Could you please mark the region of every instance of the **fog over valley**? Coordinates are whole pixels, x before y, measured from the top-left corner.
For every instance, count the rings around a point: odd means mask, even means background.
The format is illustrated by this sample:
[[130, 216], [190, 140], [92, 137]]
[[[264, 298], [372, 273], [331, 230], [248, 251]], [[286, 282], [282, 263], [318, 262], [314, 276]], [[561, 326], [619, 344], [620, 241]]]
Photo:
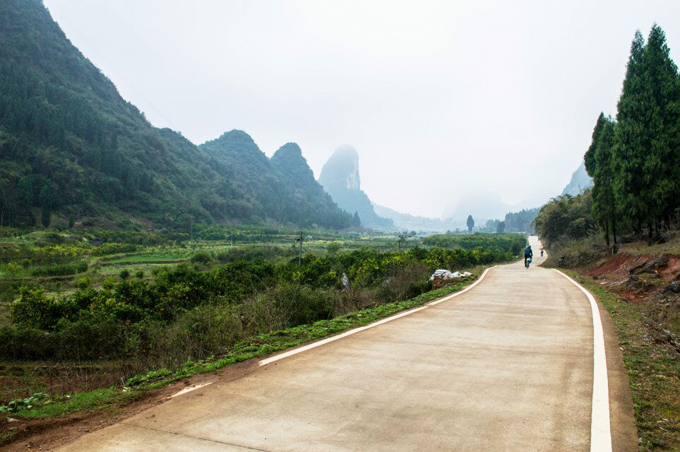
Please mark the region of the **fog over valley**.
[[[269, 157], [285, 142], [298, 142], [316, 177], [334, 149], [345, 143], [355, 146], [361, 158], [362, 188], [374, 202], [403, 212], [434, 217], [449, 215], [464, 192], [484, 190], [511, 206], [537, 206], [560, 193], [579, 164], [591, 138], [592, 124], [601, 110], [614, 113], [634, 29], [648, 30], [654, 21], [670, 29], [680, 25], [680, 3], [669, 1], [654, 2], [641, 10], [638, 2], [624, 1], [549, 3], [539, 1], [429, 2], [417, 5], [406, 2], [345, 2], [287, 1], [267, 3], [204, 1], [190, 3], [164, 0], [99, 2], [64, 0], [45, 0], [46, 5], [69, 39], [114, 82], [124, 97], [139, 107], [155, 126], [175, 129], [198, 145], [232, 129], [246, 130]], [[669, 45], [675, 53], [680, 47], [680, 34], [670, 34]]]

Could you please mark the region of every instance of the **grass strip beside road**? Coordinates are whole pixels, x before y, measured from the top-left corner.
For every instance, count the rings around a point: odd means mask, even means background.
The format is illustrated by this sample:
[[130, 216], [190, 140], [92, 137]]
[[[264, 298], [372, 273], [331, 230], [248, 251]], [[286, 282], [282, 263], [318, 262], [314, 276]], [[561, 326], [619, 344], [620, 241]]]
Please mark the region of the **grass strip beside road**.
[[597, 282], [579, 275], [574, 272], [569, 272], [576, 280], [587, 288], [604, 306], [610, 314], [616, 329], [631, 387], [640, 447], [641, 451], [680, 450], [680, 355], [669, 343], [659, 339], [649, 307], [650, 301], [629, 301], [618, 295], [605, 290]]
[[149, 391], [160, 388], [195, 375], [213, 372], [233, 364], [260, 357], [311, 342], [355, 328], [363, 326], [406, 310], [421, 306], [429, 302], [461, 290], [475, 281], [484, 269], [478, 269], [474, 272], [475, 277], [434, 290], [408, 300], [390, 303], [354, 312], [335, 318], [259, 335], [242, 341], [227, 353], [199, 362], [186, 362], [178, 370], [160, 369], [133, 377], [126, 382], [125, 387], [114, 387], [79, 393], [52, 400], [46, 404], [14, 412], [3, 416], [21, 419], [41, 419], [62, 417], [78, 411], [86, 411], [112, 409], [129, 403], [140, 398]]

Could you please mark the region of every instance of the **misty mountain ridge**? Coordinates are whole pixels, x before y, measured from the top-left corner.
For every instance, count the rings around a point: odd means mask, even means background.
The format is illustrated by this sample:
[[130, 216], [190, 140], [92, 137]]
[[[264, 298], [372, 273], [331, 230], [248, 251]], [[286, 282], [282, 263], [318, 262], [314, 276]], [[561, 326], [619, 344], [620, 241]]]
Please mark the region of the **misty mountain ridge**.
[[443, 232], [466, 228], [464, 222], [457, 222], [450, 218], [446, 219], [423, 217], [399, 212], [390, 208], [374, 203], [373, 204], [374, 210], [378, 215], [392, 220], [396, 229], [403, 230], [409, 230], [433, 232]]
[[593, 186], [593, 181], [591, 177], [587, 174], [584, 161], [577, 169], [572, 175], [570, 181], [567, 185], [563, 190], [561, 194], [563, 195], [567, 194], [573, 196], [577, 196], [585, 190]]
[[234, 130], [198, 147], [175, 131], [153, 127], [136, 107], [123, 99], [112, 82], [71, 44], [40, 0], [4, 0], [0, 7], [0, 131], [0, 226], [49, 226], [53, 218], [63, 223], [70, 214], [82, 225], [107, 227], [138, 222], [185, 229], [193, 222], [245, 222], [285, 224], [307, 227], [344, 228], [350, 225], [351, 217], [334, 204], [315, 180], [297, 145], [287, 144], [276, 159], [269, 160], [246, 132]]
[[322, 168], [318, 181], [337, 204], [342, 209], [351, 214], [357, 213], [363, 226], [367, 227], [389, 229], [394, 227], [392, 220], [377, 215], [370, 200], [360, 187], [359, 160], [358, 152], [352, 147], [348, 145], [342, 145], [334, 152]]

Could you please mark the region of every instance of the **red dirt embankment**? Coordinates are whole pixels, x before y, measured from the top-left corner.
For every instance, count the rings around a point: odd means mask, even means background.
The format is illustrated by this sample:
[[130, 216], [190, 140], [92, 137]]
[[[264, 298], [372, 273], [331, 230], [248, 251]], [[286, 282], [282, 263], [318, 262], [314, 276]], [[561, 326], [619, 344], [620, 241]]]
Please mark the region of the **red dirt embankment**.
[[668, 282], [680, 280], [680, 256], [674, 255], [634, 255], [622, 253], [615, 255], [596, 266], [583, 272], [594, 279], [599, 280], [601, 285], [631, 299], [636, 299], [663, 290], [669, 286]]
[[[627, 278], [630, 274], [637, 273], [644, 269], [647, 264], [651, 264], [646, 268], [653, 271], [646, 271], [642, 272], [655, 276], [659, 279], [667, 281], [671, 281], [680, 275], [680, 256], [670, 255], [653, 256], [651, 255], [632, 255], [623, 253], [615, 255], [610, 259], [586, 272], [590, 276], [596, 279], [603, 277], [616, 278], [614, 277]], [[657, 265], [652, 265], [655, 261]], [[665, 265], [659, 265], [664, 263], [665, 260]]]

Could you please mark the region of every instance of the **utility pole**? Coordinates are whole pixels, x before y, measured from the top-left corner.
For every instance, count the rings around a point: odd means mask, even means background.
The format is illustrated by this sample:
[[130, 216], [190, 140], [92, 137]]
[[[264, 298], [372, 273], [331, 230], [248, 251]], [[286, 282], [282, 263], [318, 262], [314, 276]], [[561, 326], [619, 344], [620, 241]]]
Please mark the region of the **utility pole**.
[[302, 264], [302, 248], [303, 242], [304, 240], [302, 231], [301, 230], [300, 235], [298, 238], [296, 238], [295, 242], [299, 244], [299, 266], [303, 265]]

